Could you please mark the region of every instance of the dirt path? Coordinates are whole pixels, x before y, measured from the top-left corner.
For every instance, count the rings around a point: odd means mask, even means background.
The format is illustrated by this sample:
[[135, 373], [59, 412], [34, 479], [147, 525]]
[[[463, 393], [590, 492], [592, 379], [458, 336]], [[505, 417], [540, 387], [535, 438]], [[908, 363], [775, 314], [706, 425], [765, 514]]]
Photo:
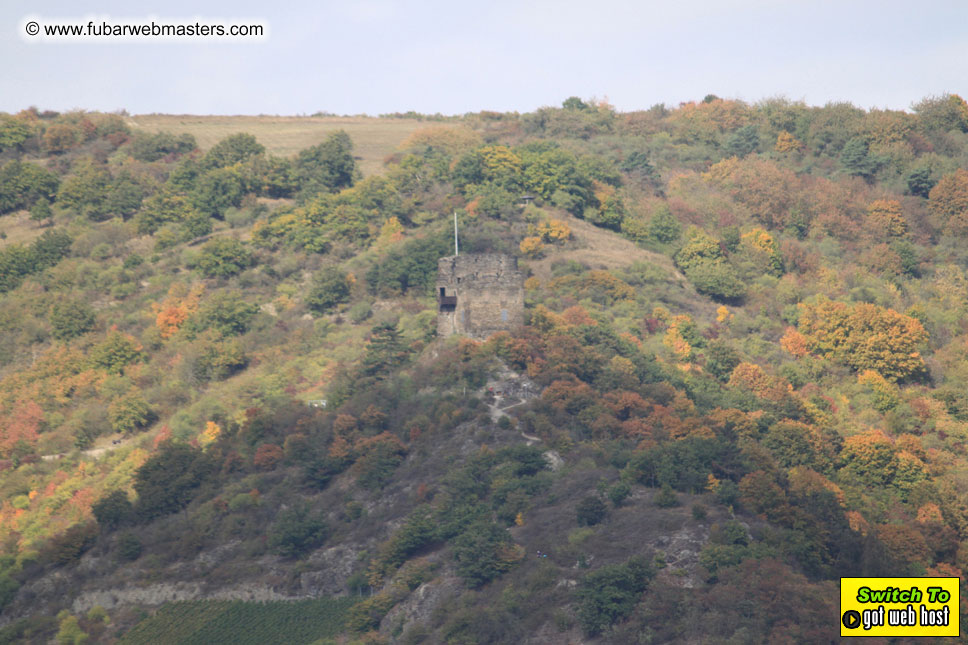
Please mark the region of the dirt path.
[[[81, 451], [82, 455], [96, 459], [98, 459], [109, 452], [120, 448], [130, 444], [134, 437], [117, 439], [97, 447], [88, 449]], [[41, 459], [45, 461], [55, 461], [64, 457], [69, 453], [57, 453], [55, 454], [42, 455]]]

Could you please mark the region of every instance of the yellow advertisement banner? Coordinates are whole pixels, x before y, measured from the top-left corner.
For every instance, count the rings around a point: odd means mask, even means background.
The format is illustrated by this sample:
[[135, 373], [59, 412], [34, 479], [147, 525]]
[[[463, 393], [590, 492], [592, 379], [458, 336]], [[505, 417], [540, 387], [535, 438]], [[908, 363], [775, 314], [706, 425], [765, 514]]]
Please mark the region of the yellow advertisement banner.
[[926, 637], [960, 635], [959, 594], [959, 577], [936, 577], [932, 578], [841, 578], [841, 637], [899, 636]]

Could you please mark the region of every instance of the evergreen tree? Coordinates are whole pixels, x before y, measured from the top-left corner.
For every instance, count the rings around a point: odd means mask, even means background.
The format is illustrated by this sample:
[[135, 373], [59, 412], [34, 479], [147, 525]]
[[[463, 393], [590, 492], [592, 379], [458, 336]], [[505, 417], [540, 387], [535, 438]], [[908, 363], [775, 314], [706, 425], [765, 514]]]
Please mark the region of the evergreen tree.
[[384, 322], [374, 327], [371, 332], [371, 337], [362, 362], [363, 374], [380, 379], [385, 378], [389, 371], [405, 362], [407, 351], [400, 337], [399, 331], [394, 323]]

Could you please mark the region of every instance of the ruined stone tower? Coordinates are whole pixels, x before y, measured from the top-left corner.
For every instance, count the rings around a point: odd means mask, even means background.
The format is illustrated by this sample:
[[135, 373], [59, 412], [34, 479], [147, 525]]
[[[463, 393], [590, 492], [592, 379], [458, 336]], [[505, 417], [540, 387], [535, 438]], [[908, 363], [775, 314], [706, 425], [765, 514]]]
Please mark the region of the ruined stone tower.
[[509, 330], [524, 324], [524, 276], [517, 266], [517, 258], [502, 254], [468, 254], [439, 258], [436, 288], [438, 304], [437, 335], [443, 338], [457, 333], [484, 340], [497, 331]]

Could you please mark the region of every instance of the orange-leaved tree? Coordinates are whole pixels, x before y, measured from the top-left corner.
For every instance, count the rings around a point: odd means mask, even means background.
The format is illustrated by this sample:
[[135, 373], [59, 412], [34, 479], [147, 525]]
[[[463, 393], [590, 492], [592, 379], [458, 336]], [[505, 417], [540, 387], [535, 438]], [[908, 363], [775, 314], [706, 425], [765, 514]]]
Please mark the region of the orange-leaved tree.
[[938, 227], [954, 234], [965, 234], [968, 230], [968, 171], [960, 168], [953, 173], [943, 176], [931, 190], [929, 194], [928, 206], [935, 218], [935, 222]]
[[928, 335], [920, 321], [890, 309], [867, 303], [846, 304], [822, 298], [813, 304], [801, 304], [798, 330], [806, 339], [810, 351], [845, 364], [856, 370], [873, 369], [886, 379], [893, 380], [905, 378], [921, 371], [925, 364], [918, 348], [928, 340]]

